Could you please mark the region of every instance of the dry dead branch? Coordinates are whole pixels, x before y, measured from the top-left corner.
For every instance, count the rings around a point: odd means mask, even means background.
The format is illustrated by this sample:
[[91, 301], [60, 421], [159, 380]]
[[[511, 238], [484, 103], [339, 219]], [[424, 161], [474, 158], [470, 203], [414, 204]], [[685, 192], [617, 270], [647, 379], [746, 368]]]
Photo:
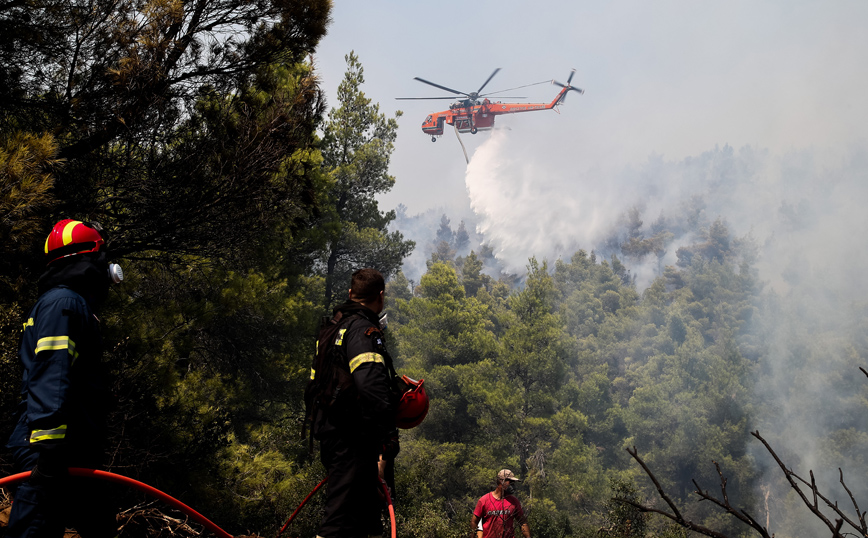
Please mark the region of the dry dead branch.
[[118, 514], [119, 534], [121, 534], [127, 526], [134, 527], [140, 530], [144, 529], [145, 533], [152, 536], [174, 536], [182, 538], [199, 537], [202, 533], [191, 527], [185, 519], [176, 518], [164, 513], [155, 507], [156, 501], [139, 504], [123, 511]]
[[[787, 467], [770, 445], [756, 430], [750, 434], [760, 440], [783, 472], [786, 479], [812, 513], [828, 527], [832, 538], [843, 538], [844, 534], [852, 536], [852, 532], [841, 532], [845, 524], [864, 538], [868, 538], [868, 524], [865, 511], [861, 511], [857, 501], [844, 480], [843, 473], [839, 467], [839, 481], [847, 493], [856, 513], [855, 519], [847, 515], [839, 506], [820, 491], [815, 479], [813, 471], [809, 471], [810, 480], [804, 479]], [[670, 512], [618, 497], [614, 500], [630, 505], [642, 512], [659, 514], [670, 519], [683, 527], [703, 535], [715, 538], [729, 538], [723, 534], [693, 522], [684, 518], [674, 502], [665, 492], [654, 474], [638, 454], [637, 448], [625, 449], [636, 460], [653, 483], [660, 497], [669, 507]], [[717, 462], [713, 462], [720, 478], [720, 498], [716, 497], [700, 487], [693, 479], [696, 494], [703, 500], [711, 502], [749, 527], [763, 538], [775, 538], [773, 534], [746, 510], [737, 508], [732, 506], [726, 489], [727, 481]], [[833, 511], [836, 517], [833, 521], [822, 512], [822, 504]]]
[[[856, 515], [855, 519], [847, 515], [838, 505], [837, 501], [833, 501], [821, 493], [814, 477], [813, 469], [809, 471], [810, 481], [802, 478], [786, 465], [757, 430], [750, 434], [759, 440], [781, 469], [787, 481], [815, 517], [824, 523], [830, 531], [832, 538], [841, 538], [854, 535], [849, 530], [841, 533], [845, 524], [863, 538], [868, 538], [868, 524], [865, 511], [860, 510], [858, 502], [844, 480], [843, 471], [839, 468], [839, 482], [847, 493]], [[668, 497], [655, 476], [638, 454], [636, 447], [625, 449], [639, 464], [655, 486], [660, 497], [669, 506], [671, 513], [627, 499], [615, 498], [615, 500], [630, 505], [642, 512], [660, 514], [670, 519], [683, 527], [698, 533], [715, 538], [728, 538], [727, 536], [687, 520], [683, 517], [674, 502]], [[708, 492], [701, 489], [694, 479], [693, 483], [700, 500], [707, 500], [719, 507], [752, 529], [764, 538], [774, 538], [774, 534], [768, 532], [768, 516], [764, 527], [745, 510], [733, 507], [730, 503], [726, 489], [727, 480], [717, 462], [713, 462], [720, 478], [721, 498], [715, 497]], [[822, 511], [820, 501], [837, 516], [833, 522]], [[868, 377], [868, 370], [860, 367], [861, 371]]]
[[631, 448], [626, 448], [627, 452], [637, 461], [654, 484], [660, 497], [665, 501], [672, 511], [671, 513], [638, 503], [627, 499], [617, 498], [614, 500], [628, 504], [639, 510], [640, 512], [660, 514], [674, 521], [681, 526], [703, 535], [715, 538], [730, 538], [725, 535], [693, 522], [685, 519], [681, 514], [674, 502], [668, 496], [660, 485], [658, 480], [638, 454], [636, 447]]
[[[865, 520], [865, 512], [860, 512], [858, 505], [850, 490], [845, 484], [842, 471], [839, 467], [840, 482], [847, 492], [856, 511], [858, 522], [854, 521], [839, 508], [837, 502], [831, 500], [820, 492], [815, 480], [813, 470], [809, 471], [810, 481], [804, 479], [787, 467], [759, 432], [755, 431], [750, 434], [760, 440], [783, 472], [786, 479], [812, 513], [826, 525], [832, 533], [833, 538], [841, 536], [840, 530], [845, 523], [857, 531], [859, 536], [868, 538], [868, 527]], [[838, 516], [834, 523], [820, 510], [819, 499]], [[807, 487], [810, 494], [810, 501], [808, 496], [799, 483]]]
[[771, 538], [767, 528], [763, 526], [752, 516], [744, 509], [736, 509], [730, 503], [726, 489], [727, 478], [722, 474], [719, 464], [715, 460], [714, 464], [718, 474], [720, 482], [722, 500], [716, 498], [709, 494], [708, 491], [703, 491], [695, 480], [692, 481], [696, 488], [695, 493], [700, 496], [702, 500], [707, 500], [724, 509], [725, 511], [753, 529], [764, 538]]

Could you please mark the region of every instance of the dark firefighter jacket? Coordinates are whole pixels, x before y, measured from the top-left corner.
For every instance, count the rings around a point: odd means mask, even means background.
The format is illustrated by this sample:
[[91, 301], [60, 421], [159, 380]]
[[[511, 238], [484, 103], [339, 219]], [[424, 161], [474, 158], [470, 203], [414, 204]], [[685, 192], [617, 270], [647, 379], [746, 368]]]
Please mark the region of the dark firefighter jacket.
[[341, 322], [341, 327], [333, 344], [319, 341], [318, 345], [333, 345], [337, 347], [338, 366], [350, 372], [357, 392], [355, 400], [351, 405], [343, 405], [338, 408], [326, 410], [320, 409], [313, 418], [313, 435], [320, 439], [330, 435], [347, 435], [356, 436], [362, 441], [379, 442], [395, 429], [395, 416], [397, 405], [394, 374], [391, 357], [386, 349], [377, 314], [356, 302], [348, 301], [335, 308], [334, 313], [342, 312], [344, 317]]
[[106, 379], [101, 362], [102, 347], [98, 320], [83, 297], [65, 285], [59, 285], [42, 294], [31, 310], [25, 323], [19, 357], [24, 369], [21, 392], [22, 400], [17, 408], [18, 420], [7, 446], [12, 447], [28, 446], [37, 450], [52, 449], [67, 443], [91, 444], [100, 442], [104, 436], [107, 390]]

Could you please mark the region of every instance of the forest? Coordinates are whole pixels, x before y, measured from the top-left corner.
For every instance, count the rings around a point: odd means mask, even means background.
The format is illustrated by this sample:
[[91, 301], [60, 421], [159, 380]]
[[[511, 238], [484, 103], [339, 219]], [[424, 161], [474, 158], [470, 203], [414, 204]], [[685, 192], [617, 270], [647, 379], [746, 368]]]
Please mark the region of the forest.
[[[10, 433], [22, 375], [17, 354], [22, 322], [36, 297], [45, 236], [63, 217], [101, 223], [111, 252], [126, 274], [100, 313], [114, 393], [105, 469], [141, 480], [187, 503], [234, 535], [273, 536], [325, 473], [303, 434], [304, 397], [319, 320], [344, 298], [352, 270], [373, 266], [387, 276], [388, 343], [399, 373], [424, 380], [432, 407], [421, 426], [403, 432], [396, 464], [396, 515], [399, 535], [417, 538], [468, 537], [471, 511], [500, 468], [510, 468], [522, 479], [519, 492], [535, 538], [694, 536], [682, 525], [623, 501], [666, 510], [653, 483], [627, 449], [635, 449], [686, 518], [731, 537], [752, 535], [751, 529], [710, 502], [698, 502], [696, 487], [716, 492], [725, 474], [728, 499], [780, 537], [826, 535], [825, 526], [805, 505], [753, 433], [758, 430], [796, 474], [815, 477], [820, 489], [847, 511], [852, 497], [868, 506], [864, 477], [868, 444], [868, 380], [858, 369], [868, 366], [868, 304], [857, 276], [835, 288], [823, 288], [824, 274], [790, 266], [787, 289], [774, 288], [759, 274], [765, 246], [711, 209], [728, 171], [748, 168], [758, 156], [726, 147], [683, 165], [712, 179], [713, 185], [652, 222], [638, 207], [616, 217], [621, 225], [604, 244], [582, 246], [551, 260], [530, 251], [523, 274], [498, 269], [493, 249], [469, 244], [464, 226], [453, 232], [445, 216], [429, 243], [414, 242], [395, 227], [397, 212], [380, 207], [376, 198], [402, 180], [388, 174], [399, 124], [364, 93], [364, 61], [349, 50], [336, 103], [326, 103], [314, 53], [329, 24], [330, 0], [252, 0], [35, 2], [15, 0], [0, 5], [0, 342], [0, 436]], [[120, 536], [195, 536], [202, 529], [174, 511], [133, 491], [117, 488]], [[292, 536], [315, 536], [322, 499], [315, 496], [289, 529]], [[424, 273], [410, 280], [401, 269], [405, 258], [427, 251]], [[805, 208], [781, 206], [796, 233]], [[0, 450], [0, 477], [12, 473], [11, 456]], [[651, 264], [654, 277], [640, 283], [636, 269]], [[846, 266], [846, 259], [828, 259], [828, 266]]]

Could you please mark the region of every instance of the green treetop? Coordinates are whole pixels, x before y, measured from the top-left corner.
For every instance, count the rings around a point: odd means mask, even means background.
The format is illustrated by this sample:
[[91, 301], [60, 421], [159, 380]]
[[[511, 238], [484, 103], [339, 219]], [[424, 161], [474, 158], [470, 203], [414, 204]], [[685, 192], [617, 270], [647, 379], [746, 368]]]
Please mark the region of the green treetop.
[[387, 172], [397, 133], [397, 119], [402, 113], [398, 111], [395, 118], [388, 118], [379, 112], [379, 105], [371, 102], [360, 89], [364, 79], [363, 67], [353, 52], [346, 56], [347, 70], [338, 90], [339, 107], [331, 110], [325, 125], [322, 145], [323, 167], [329, 175], [331, 182], [329, 211], [324, 214], [319, 225], [325, 235], [326, 247], [321, 253], [320, 261], [326, 279], [325, 300], [330, 306], [339, 295], [335, 287], [346, 285], [353, 270], [366, 266], [377, 268], [387, 277], [395, 273], [414, 246], [413, 241], [405, 241], [401, 232], [388, 232], [388, 225], [395, 217], [395, 211], [381, 212], [375, 196], [391, 189], [396, 180]]

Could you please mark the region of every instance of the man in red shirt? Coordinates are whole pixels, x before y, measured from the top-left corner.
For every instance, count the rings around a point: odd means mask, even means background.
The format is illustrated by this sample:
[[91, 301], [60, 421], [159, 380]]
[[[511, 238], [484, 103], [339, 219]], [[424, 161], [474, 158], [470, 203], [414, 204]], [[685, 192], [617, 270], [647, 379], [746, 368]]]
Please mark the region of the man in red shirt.
[[520, 502], [514, 495], [514, 484], [520, 480], [508, 469], [503, 469], [497, 475], [496, 489], [480, 498], [473, 513], [472, 526], [477, 532], [477, 538], [514, 538], [514, 528], [516, 521], [521, 527], [522, 535], [526, 538], [531, 538], [528, 523]]

